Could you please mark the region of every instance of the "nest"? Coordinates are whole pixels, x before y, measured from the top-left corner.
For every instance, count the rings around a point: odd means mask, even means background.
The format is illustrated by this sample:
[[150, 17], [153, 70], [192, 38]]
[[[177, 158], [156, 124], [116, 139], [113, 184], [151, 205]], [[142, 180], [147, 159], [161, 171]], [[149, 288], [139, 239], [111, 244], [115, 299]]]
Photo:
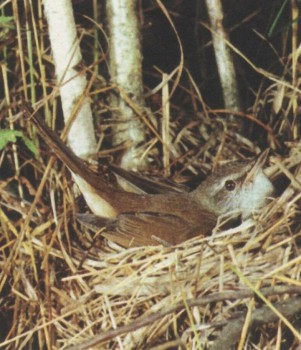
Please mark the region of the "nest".
[[[84, 349], [227, 349], [234, 345], [247, 343], [250, 348], [275, 348], [281, 343], [288, 349], [293, 349], [301, 341], [300, 332], [301, 293], [300, 276], [301, 271], [299, 247], [300, 243], [300, 173], [296, 167], [301, 159], [300, 145], [291, 143], [289, 155], [280, 161], [277, 157], [271, 158], [271, 164], [266, 171], [274, 179], [285, 177], [290, 179], [291, 184], [284, 189], [281, 194], [252, 219], [226, 230], [217, 226], [211, 236], [195, 238], [175, 247], [145, 247], [124, 249], [106, 240], [100, 248], [95, 246], [88, 233], [82, 233], [72, 219], [73, 195], [64, 173], [52, 167], [45, 181], [44, 197], [39, 196], [42, 190], [41, 185], [35, 194], [39, 202], [14, 204], [14, 212], [18, 210], [21, 216], [16, 218], [10, 209], [14, 198], [6, 189], [7, 182], [3, 184], [1, 218], [1, 285], [2, 289], [1, 314], [3, 324], [1, 345], [7, 349], [32, 349], [38, 347], [75, 350]], [[235, 141], [231, 138], [223, 145], [229, 154], [234, 147], [234, 142], [240, 142], [240, 150], [247, 147], [239, 136]], [[187, 163], [192, 167], [197, 160], [194, 154]], [[207, 152], [215, 147], [208, 140]], [[191, 130], [187, 130], [192, 141]], [[294, 177], [291, 169], [296, 169]], [[41, 175], [45, 169], [39, 169]]]

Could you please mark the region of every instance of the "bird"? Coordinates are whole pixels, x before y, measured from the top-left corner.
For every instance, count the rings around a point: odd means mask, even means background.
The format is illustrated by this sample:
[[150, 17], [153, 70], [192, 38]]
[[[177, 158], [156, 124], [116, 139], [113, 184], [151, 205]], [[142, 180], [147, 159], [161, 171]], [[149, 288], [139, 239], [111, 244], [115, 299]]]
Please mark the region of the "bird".
[[[257, 210], [264, 206], [274, 190], [273, 184], [263, 171], [263, 167], [268, 157], [268, 148], [257, 157], [233, 161], [220, 166], [216, 171], [211, 174], [195, 189], [189, 192], [172, 192], [153, 194], [128, 192], [114, 186], [106, 181], [103, 176], [94, 171], [66, 145], [56, 133], [50, 129], [41, 116], [25, 103], [23, 110], [25, 117], [35, 125], [46, 143], [58, 158], [69, 168], [80, 187], [92, 213], [88, 214], [84, 213], [77, 215], [79, 221], [95, 227], [104, 227], [103, 236], [108, 239], [126, 248], [136, 246], [159, 245], [173, 246], [200, 235], [207, 236], [211, 234], [220, 216], [232, 214], [240, 215], [244, 219], [248, 218]], [[90, 196], [85, 197], [85, 190], [92, 194], [93, 201]]]

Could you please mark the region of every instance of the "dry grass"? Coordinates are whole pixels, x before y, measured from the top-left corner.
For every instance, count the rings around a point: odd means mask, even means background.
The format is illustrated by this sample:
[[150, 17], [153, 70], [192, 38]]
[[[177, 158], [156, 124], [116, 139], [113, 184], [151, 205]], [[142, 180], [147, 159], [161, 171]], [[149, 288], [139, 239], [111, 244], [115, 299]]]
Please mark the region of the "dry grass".
[[[42, 151], [36, 160], [22, 144], [9, 145], [2, 151], [0, 159], [1, 170], [0, 243], [0, 297], [0, 349], [191, 349], [225, 349], [235, 345], [240, 349], [298, 349], [301, 343], [300, 328], [301, 301], [300, 262], [301, 222], [300, 218], [301, 148], [294, 118], [294, 101], [297, 87], [279, 79], [267, 91], [258, 93], [252, 112], [261, 115], [273, 105], [282, 106], [283, 118], [277, 121], [277, 113], [270, 113], [270, 120], [264, 123], [247, 114], [238, 115], [237, 120], [252, 120], [252, 125], [260, 123], [259, 135], [274, 150], [267, 172], [280, 189], [278, 196], [251, 221], [226, 231], [217, 228], [211, 237], [197, 237], [176, 247], [148, 247], [125, 249], [99, 238], [95, 241], [74, 222], [75, 201], [67, 170], [49, 161], [50, 154]], [[258, 144], [239, 133], [236, 125], [227, 121], [223, 111], [212, 111], [207, 109], [191, 81], [190, 88], [177, 86], [193, 106], [204, 107], [203, 112], [196, 113], [190, 120], [181, 107], [173, 102], [171, 123], [165, 125], [165, 133], [170, 134], [170, 146], [155, 154], [154, 147], [158, 140], [150, 138], [149, 144], [153, 161], [152, 171], [160, 172], [163, 164], [169, 164], [178, 181], [208, 172], [209, 168], [227, 160], [254, 154], [259, 150]], [[23, 91], [24, 86], [35, 86], [36, 80], [35, 64], [40, 66], [41, 77], [39, 91], [46, 117], [56, 115], [56, 102], [45, 77], [48, 56], [39, 49], [34, 52], [35, 61], [29, 64], [20, 45], [26, 39], [17, 31], [20, 66], [16, 66], [14, 87], [9, 88], [9, 73], [3, 64], [2, 72], [5, 100], [0, 106], [1, 120], [8, 119], [6, 127], [21, 129], [36, 141], [31, 125], [25, 125], [23, 120], [12, 122], [18, 115], [18, 108], [14, 102], [18, 92], [25, 96], [29, 94], [34, 104], [34, 89]], [[105, 98], [94, 101], [95, 110], [102, 111]], [[280, 129], [287, 143], [280, 145], [277, 135]], [[40, 21], [34, 29], [43, 33], [44, 26]], [[26, 60], [28, 77], [22, 68]]]
[[[286, 341], [290, 348], [301, 340], [296, 322], [301, 311], [296, 305], [296, 295], [301, 293], [300, 274], [300, 210], [297, 204], [300, 199], [300, 191], [290, 186], [261, 212], [254, 222], [244, 222], [242, 226], [224, 231], [217, 230], [211, 237], [198, 237], [174, 248], [150, 247], [123, 249], [108, 242], [101, 247], [91, 246], [89, 236], [77, 231], [77, 226], [71, 223], [73, 199], [64, 174], [52, 170], [46, 182], [45, 197], [40, 198], [32, 213], [28, 204], [19, 208], [23, 217], [16, 221], [8, 207], [11, 203], [9, 192], [3, 191], [1, 215], [2, 239], [1, 260], [2, 316], [9, 332], [1, 345], [8, 349], [32, 349], [36, 346], [57, 349], [71, 347], [71, 349], [142, 349], [149, 348], [160, 349], [176, 347], [188, 349], [202, 349], [218, 342], [221, 330], [240, 319], [240, 326], [254, 327], [252, 318], [261, 310], [273, 320], [261, 318], [260, 332], [252, 332], [248, 343], [264, 344], [265, 348], [272, 348], [282, 341]], [[277, 167], [277, 162], [266, 170], [275, 178], [281, 176], [283, 166], [287, 171], [300, 162], [301, 156], [300, 147], [294, 145], [288, 157]], [[284, 302], [289, 313], [281, 312], [281, 319], [273, 312], [272, 304], [280, 308]], [[232, 337], [234, 343], [242, 340], [240, 332]], [[294, 309], [288, 308], [291, 302]], [[49, 208], [43, 202], [51, 204]]]

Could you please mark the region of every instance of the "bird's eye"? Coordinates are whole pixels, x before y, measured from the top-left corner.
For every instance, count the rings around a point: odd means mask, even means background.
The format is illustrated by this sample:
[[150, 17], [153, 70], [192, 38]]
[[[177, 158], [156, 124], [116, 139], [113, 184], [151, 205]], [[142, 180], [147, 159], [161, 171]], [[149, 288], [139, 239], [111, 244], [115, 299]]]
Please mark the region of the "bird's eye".
[[227, 191], [233, 191], [235, 189], [236, 185], [236, 183], [232, 180], [227, 180], [225, 183], [225, 187]]

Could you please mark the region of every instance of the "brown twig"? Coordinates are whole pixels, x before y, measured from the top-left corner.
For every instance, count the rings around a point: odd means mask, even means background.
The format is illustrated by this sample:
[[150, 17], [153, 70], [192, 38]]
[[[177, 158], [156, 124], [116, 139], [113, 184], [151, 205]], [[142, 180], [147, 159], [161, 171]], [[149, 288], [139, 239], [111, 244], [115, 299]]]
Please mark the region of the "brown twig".
[[[245, 313], [244, 315], [234, 320], [229, 321], [227, 325], [223, 329], [220, 333], [217, 339], [211, 348], [212, 350], [229, 349], [238, 342], [241, 334], [244, 323], [245, 317]], [[264, 306], [259, 309], [254, 310], [251, 318], [249, 330], [256, 328], [268, 323], [275, 322], [278, 320], [278, 316], [267, 306]], [[291, 317], [301, 312], [301, 297], [299, 296], [288, 299], [282, 302], [279, 302], [274, 305], [285, 317]]]

